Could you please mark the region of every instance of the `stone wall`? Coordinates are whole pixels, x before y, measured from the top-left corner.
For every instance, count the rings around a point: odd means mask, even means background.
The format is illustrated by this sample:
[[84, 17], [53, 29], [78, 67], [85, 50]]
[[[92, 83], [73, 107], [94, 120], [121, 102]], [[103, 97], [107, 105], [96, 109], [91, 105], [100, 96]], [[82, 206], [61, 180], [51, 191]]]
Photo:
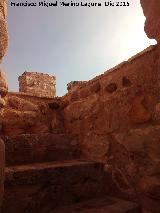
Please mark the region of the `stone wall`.
[[[5, 0], [0, 0], [0, 65], [6, 52], [8, 44], [8, 37], [6, 23], [7, 8], [7, 4]], [[4, 182], [4, 176], [5, 158], [5, 150], [4, 143], [0, 138], [0, 209], [3, 200]], [[6, 94], [8, 89], [4, 72], [0, 71], [0, 110], [4, 107], [5, 103], [4, 99], [3, 99]], [[1, 117], [0, 119], [0, 132], [1, 130]], [[0, 136], [1, 138], [1, 133]], [[1, 212], [1, 208], [0, 210]]]
[[[8, 37], [6, 21], [7, 11], [7, 4], [5, 0], [0, 0], [0, 65], [1, 63], [3, 58], [7, 50], [8, 44]], [[1, 96], [4, 97], [8, 90], [8, 88], [5, 74], [1, 69], [0, 72], [0, 99], [1, 101]]]
[[136, 199], [143, 205], [144, 212], [159, 213], [160, 205], [158, 199], [160, 199], [157, 189], [160, 189], [160, 180], [159, 176], [160, 168], [160, 96], [159, 72], [160, 68], [159, 46], [155, 45], [150, 47], [123, 63], [86, 83], [76, 90], [68, 92], [62, 99], [65, 127], [67, 132], [78, 136], [84, 155], [88, 158], [104, 162], [108, 171], [109, 171], [115, 184], [123, 196], [132, 199]]
[[6, 1], [4, 0], [0, 0], [0, 64], [1, 62], [1, 61], [6, 52], [8, 44], [8, 37], [6, 23], [7, 7]]
[[56, 96], [56, 87], [55, 89], [56, 84], [56, 80], [54, 76], [50, 76], [47, 74], [40, 73], [34, 72], [24, 72], [19, 78], [19, 91], [22, 92], [35, 96], [41, 97], [45, 97], [52, 98]]
[[7, 135], [33, 134], [44, 133], [63, 133], [64, 131], [63, 119], [60, 106], [60, 102], [59, 98], [47, 98], [37, 97], [24, 93], [10, 93], [10, 92], [6, 95], [5, 100], [6, 103], [5, 106], [0, 112], [1, 122], [2, 129], [1, 127], [1, 134], [6, 136]]
[[160, 18], [159, 14], [160, 8], [160, 1], [156, 0], [152, 0], [148, 1], [144, 0], [140, 0], [143, 10], [145, 17], [146, 15], [145, 27], [145, 31], [149, 38], [153, 38], [157, 40], [159, 43], [160, 39]]
[[67, 84], [67, 90], [69, 91], [74, 90], [78, 88], [79, 88], [86, 83], [88, 82], [86, 81], [71, 81], [71, 82]]
[[[53, 85], [49, 85], [47, 92], [53, 86], [53, 91], [45, 94], [45, 90], [48, 85], [48, 81], [41, 85], [39, 81], [43, 82], [42, 79], [37, 80], [37, 73], [35, 74], [36, 79], [31, 75], [25, 72], [20, 78], [20, 90], [24, 94], [0, 93], [7, 96], [1, 100], [3, 108], [0, 113], [1, 121], [1, 135], [13, 135], [31, 133], [40, 133], [53, 132], [60, 133], [64, 131], [73, 134], [77, 136], [84, 155], [88, 158], [94, 160], [104, 162], [106, 171], [109, 171], [115, 185], [119, 191], [119, 195], [124, 196], [130, 199], [135, 199], [142, 204], [144, 213], [159, 213], [160, 207], [160, 106], [160, 48], [159, 44], [148, 48], [134, 57], [99, 76], [72, 89], [63, 97], [59, 99], [50, 99], [34, 97], [34, 96], [55, 97]], [[146, 18], [145, 31], [150, 38], [156, 38], [159, 43], [159, 13], [160, 5], [157, 0], [151, 0], [149, 1], [141, 0]], [[0, 33], [0, 59], [4, 56], [7, 46], [7, 41], [5, 1], [0, 0], [0, 23], [2, 31]], [[1, 170], [0, 173], [0, 179], [3, 180], [4, 164], [4, 157], [0, 161]], [[0, 145], [1, 156], [4, 156], [4, 146], [2, 141]], [[0, 202], [2, 201], [3, 181], [0, 186]], [[4, 85], [5, 80], [1, 82]]]

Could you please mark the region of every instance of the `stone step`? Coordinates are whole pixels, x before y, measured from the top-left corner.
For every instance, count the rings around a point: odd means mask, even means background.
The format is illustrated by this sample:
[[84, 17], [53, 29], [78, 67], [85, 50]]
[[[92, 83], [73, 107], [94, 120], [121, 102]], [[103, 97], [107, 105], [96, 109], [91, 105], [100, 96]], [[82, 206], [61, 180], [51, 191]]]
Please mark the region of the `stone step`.
[[43, 207], [47, 207], [54, 208], [58, 206], [73, 204], [73, 203], [89, 199], [90, 198], [97, 197], [106, 194], [107, 190], [109, 190], [110, 184], [108, 179], [108, 184], [104, 184], [107, 178], [106, 174], [104, 172], [104, 165], [100, 163], [87, 161], [77, 160], [72, 161], [56, 162], [50, 162], [34, 164], [11, 167], [6, 167], [5, 192], [5, 198], [3, 208], [3, 213], [12, 213], [39, 212]]
[[10, 136], [5, 137], [6, 160], [6, 164], [7, 166], [16, 165], [21, 165], [40, 162], [57, 161], [65, 160], [69, 160], [73, 159], [80, 158], [81, 154], [80, 149], [77, 143], [75, 138], [71, 135], [63, 134], [22, 134], [24, 135], [20, 135], [9, 137]]
[[83, 202], [76, 204], [68, 206], [66, 206], [50, 210], [48, 209], [43, 209], [38, 213], [45, 213], [43, 212], [52, 213], [141, 213], [141, 209], [139, 205], [135, 203], [128, 201], [127, 201], [113, 197], [105, 196], [107, 197], [104, 197], [96, 199], [92, 199], [88, 201]]

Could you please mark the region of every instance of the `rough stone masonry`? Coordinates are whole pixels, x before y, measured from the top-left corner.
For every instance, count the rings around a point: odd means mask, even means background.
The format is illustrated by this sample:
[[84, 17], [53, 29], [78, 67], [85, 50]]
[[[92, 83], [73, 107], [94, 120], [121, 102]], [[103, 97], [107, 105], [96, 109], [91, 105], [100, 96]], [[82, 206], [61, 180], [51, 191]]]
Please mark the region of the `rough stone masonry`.
[[[0, 64], [1, 64], [3, 56], [5, 55], [7, 49], [8, 43], [8, 37], [6, 23], [7, 5], [5, 0], [0, 0]], [[1, 206], [3, 198], [4, 184], [4, 159], [5, 153], [4, 144], [2, 140], [0, 138], [0, 206]], [[3, 98], [6, 94], [8, 89], [7, 86], [6, 79], [4, 74], [1, 70], [0, 72], [0, 110], [4, 107], [5, 103], [4, 99]], [[1, 127], [1, 118], [0, 120], [0, 129]]]
[[145, 0], [141, 0], [141, 3], [145, 17], [146, 17], [145, 26], [145, 31], [149, 38], [156, 39], [159, 43], [160, 39], [160, 17], [159, 13], [160, 7], [160, 1], [158, 0], [149, 0], [151, 1]]
[[6, 23], [7, 8], [6, 1], [4, 0], [0, 0], [0, 61], [1, 63], [2, 59], [6, 52], [8, 44], [8, 37]]
[[[110, 70], [86, 83], [72, 89], [62, 98], [49, 100], [45, 99], [25, 96], [12, 94], [7, 94], [6, 103], [2, 114], [4, 135], [10, 135], [32, 133], [38, 133], [40, 129], [44, 134], [55, 130], [55, 125], [58, 130], [63, 127], [64, 132], [76, 135], [83, 153], [86, 157], [92, 160], [104, 162], [106, 170], [110, 172], [114, 185], [119, 189], [119, 194], [133, 200], [137, 200], [141, 205], [144, 213], [160, 213], [160, 82], [160, 50], [159, 43], [160, 27], [160, 18], [159, 14], [160, 8], [160, 4], [158, 0], [141, 0], [142, 6], [146, 17], [145, 30], [149, 38], [156, 38], [158, 45], [152, 46], [111, 70]], [[6, 27], [1, 33], [1, 58], [6, 51], [7, 43], [4, 37], [7, 39]], [[1, 1], [2, 5], [0, 13], [1, 22], [5, 27], [5, 16], [3, 15], [4, 1]], [[3, 187], [3, 158], [1, 161], [1, 179], [2, 181], [0, 195], [2, 195]], [[3, 142], [0, 150], [4, 154]]]
[[24, 72], [19, 78], [19, 91], [33, 96], [41, 97], [54, 98], [56, 94], [56, 82], [55, 84], [56, 79], [55, 76], [49, 76], [48, 74], [33, 72]]

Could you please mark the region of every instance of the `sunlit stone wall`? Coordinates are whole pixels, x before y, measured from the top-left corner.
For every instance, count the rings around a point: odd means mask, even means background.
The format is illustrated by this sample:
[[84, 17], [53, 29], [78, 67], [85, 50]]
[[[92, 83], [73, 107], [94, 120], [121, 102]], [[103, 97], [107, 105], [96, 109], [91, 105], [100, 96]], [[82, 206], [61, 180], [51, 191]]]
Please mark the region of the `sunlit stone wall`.
[[49, 76], [51, 75], [41, 73], [33, 72], [24, 72], [19, 78], [19, 91], [33, 96], [42, 97], [51, 98], [55, 97], [56, 93], [56, 82], [55, 84], [56, 78], [53, 76]]

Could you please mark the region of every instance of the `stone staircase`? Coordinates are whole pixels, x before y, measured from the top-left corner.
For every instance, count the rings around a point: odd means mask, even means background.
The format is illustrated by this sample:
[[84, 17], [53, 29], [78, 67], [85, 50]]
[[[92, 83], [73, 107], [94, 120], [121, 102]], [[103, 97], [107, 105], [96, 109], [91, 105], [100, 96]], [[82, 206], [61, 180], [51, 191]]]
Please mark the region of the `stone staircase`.
[[6, 137], [5, 141], [6, 157], [6, 162], [7, 166], [23, 165], [27, 164], [47, 162], [53, 161], [57, 161], [68, 160], [77, 159], [81, 157], [81, 153], [80, 148], [77, 142], [76, 138], [70, 135], [60, 134], [23, 134], [25, 135], [21, 135], [10, 137]]
[[76, 142], [76, 138], [70, 135], [62, 134], [41, 134], [37, 135], [22, 135], [10, 137], [6, 137], [5, 141], [6, 149], [6, 166], [5, 189], [5, 196], [2, 209], [2, 213], [79, 213], [139, 213], [140, 209], [137, 204], [108, 196], [110, 189], [110, 182], [109, 177], [106, 172], [104, 172], [103, 164], [101, 163], [84, 160], [81, 153], [80, 148]]

